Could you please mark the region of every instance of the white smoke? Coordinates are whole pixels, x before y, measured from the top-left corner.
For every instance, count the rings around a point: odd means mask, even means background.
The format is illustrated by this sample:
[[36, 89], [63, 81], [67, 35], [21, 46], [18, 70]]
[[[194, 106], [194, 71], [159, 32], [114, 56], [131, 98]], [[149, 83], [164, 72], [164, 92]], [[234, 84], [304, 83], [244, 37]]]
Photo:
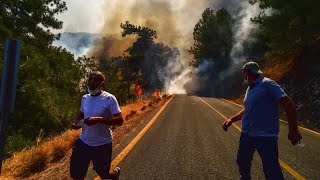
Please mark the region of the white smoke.
[[170, 80], [165, 82], [165, 92], [171, 94], [185, 94], [187, 93], [185, 87], [184, 87], [187, 83], [191, 81], [192, 79], [190, 75], [191, 71], [192, 73], [192, 69], [191, 67], [187, 67], [186, 69], [182, 71], [182, 73], [177, 76], [175, 76], [171, 79]]
[[222, 80], [227, 76], [235, 73], [236, 68], [237, 69], [247, 61], [249, 61], [244, 57], [243, 50], [244, 52], [243, 45], [245, 41], [249, 41], [253, 42], [256, 40], [252, 38], [252, 33], [255, 32], [258, 28], [258, 26], [252, 22], [251, 23], [251, 18], [252, 18], [256, 17], [259, 13], [260, 10], [258, 5], [256, 4], [252, 5], [250, 4], [246, 1], [245, 1], [241, 3], [241, 10], [239, 16], [241, 17], [240, 19], [235, 26], [233, 30], [234, 36], [234, 41], [235, 43], [232, 48], [230, 55], [232, 61], [231, 64], [226, 72], [221, 74], [220, 79]]
[[206, 74], [210, 73], [207, 71], [210, 71], [212, 68], [214, 64], [212, 60], [209, 60], [205, 59], [198, 67], [197, 69], [196, 67], [196, 72], [201, 76], [202, 74]]
[[[99, 0], [66, 0], [68, 11], [56, 17], [64, 22], [63, 31], [100, 33], [104, 35], [113, 34], [118, 34], [119, 38], [121, 37], [121, 31], [120, 24], [129, 21], [130, 23], [142, 26], [146, 26], [157, 31], [159, 38], [156, 40], [172, 47], [178, 47], [182, 55], [179, 59], [169, 60], [165, 77], [166, 90], [172, 93], [186, 93], [185, 84], [191, 81], [192, 71], [198, 72], [200, 70], [191, 70], [188, 65], [191, 58], [187, 51], [193, 44], [193, 39], [192, 35], [194, 27], [201, 17], [201, 15], [206, 8], [211, 7], [216, 11], [222, 7], [232, 10], [242, 7], [241, 14], [243, 17], [235, 29], [235, 34], [234, 38], [236, 43], [232, 49], [231, 57], [233, 61], [232, 65], [226, 74], [234, 73], [234, 68], [246, 60], [242, 57], [243, 46], [242, 48], [243, 41], [250, 37], [250, 32], [254, 30], [255, 26], [250, 22], [250, 18], [258, 14], [258, 7], [250, 5], [246, 0], [230, 0], [226, 1], [220, 0], [179, 0], [175, 1], [167, 0], [130, 0], [126, 1], [112, 0], [103, 1]], [[181, 74], [177, 74], [177, 68], [180, 70]], [[89, 52], [85, 48], [83, 53]]]
[[190, 75], [191, 69], [192, 68], [188, 67], [187, 61], [182, 60], [180, 55], [173, 57], [169, 59], [167, 64], [164, 68], [159, 71], [158, 72], [158, 76], [163, 78], [160, 78], [164, 80], [164, 90], [166, 93], [175, 94], [186, 94], [185, 85], [187, 83], [191, 81]]
[[[200, 83], [207, 80], [206, 74], [211, 70], [214, 65], [213, 61], [208, 60], [204, 60], [197, 68], [192, 67], [187, 65], [188, 64], [183, 64], [181, 68], [185, 69], [178, 74], [178, 75], [174, 76], [169, 76], [166, 78], [165, 85], [165, 92], [169, 93], [170, 94], [185, 94], [189, 93], [186, 91], [193, 92], [194, 92], [206, 85]], [[170, 61], [170, 62], [166, 68], [170, 72], [169, 75], [172, 75], [172, 71], [173, 72], [179, 72], [179, 69], [172, 67], [177, 67], [174, 61]]]
[[190, 73], [192, 68], [189, 68], [189, 55], [187, 51], [193, 43], [193, 39], [192, 35], [194, 26], [201, 17], [203, 10], [209, 6], [209, 0], [200, 0], [196, 1], [192, 0], [181, 0], [177, 1], [165, 0], [135, 0], [131, 1], [116, 1], [110, 6], [105, 6], [106, 12], [105, 24], [102, 33], [107, 34], [121, 31], [120, 24], [128, 21], [133, 24], [142, 26], [146, 26], [157, 31], [158, 37], [155, 42], [160, 42], [170, 46], [171, 47], [177, 47], [181, 53], [180, 57], [169, 58], [167, 65], [164, 69], [159, 70], [158, 75], [164, 82], [164, 91], [170, 93], [185, 94], [186, 92], [184, 85], [191, 80]]

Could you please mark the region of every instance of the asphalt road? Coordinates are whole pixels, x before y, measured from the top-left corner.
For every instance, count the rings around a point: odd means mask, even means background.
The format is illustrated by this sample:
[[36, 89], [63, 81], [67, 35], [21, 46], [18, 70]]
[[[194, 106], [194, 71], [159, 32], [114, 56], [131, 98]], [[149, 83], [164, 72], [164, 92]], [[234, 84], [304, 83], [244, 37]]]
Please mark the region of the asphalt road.
[[[173, 98], [152, 125], [134, 146], [118, 164], [121, 168], [121, 179], [133, 180], [146, 179], [224, 179], [239, 179], [239, 175], [236, 163], [236, 158], [240, 133], [238, 129], [233, 127], [229, 128], [228, 132], [222, 131], [222, 123], [225, 119], [218, 113], [228, 117], [239, 111], [241, 107], [220, 99], [182, 95], [175, 95]], [[288, 129], [286, 124], [281, 122], [279, 137], [279, 158], [282, 163], [282, 169], [286, 179], [297, 179], [301, 178], [319, 180], [320, 178], [320, 135], [306, 130], [300, 129], [305, 146], [301, 148], [293, 146], [287, 138]], [[253, 179], [264, 179], [261, 161], [256, 151], [251, 170]], [[121, 147], [114, 152], [114, 158], [124, 149]]]

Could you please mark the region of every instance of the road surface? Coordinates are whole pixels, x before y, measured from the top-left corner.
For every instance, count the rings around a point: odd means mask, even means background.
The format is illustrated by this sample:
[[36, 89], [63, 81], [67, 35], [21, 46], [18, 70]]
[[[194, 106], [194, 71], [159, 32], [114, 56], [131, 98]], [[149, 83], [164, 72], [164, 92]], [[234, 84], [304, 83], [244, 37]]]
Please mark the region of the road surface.
[[[175, 95], [163, 110], [158, 112], [157, 117], [150, 117], [148, 129], [137, 139], [130, 143], [133, 138], [139, 133], [137, 132], [130, 135], [124, 144], [118, 147], [114, 152], [114, 159], [113, 164], [121, 167], [121, 180], [166, 179], [239, 179], [239, 175], [236, 163], [236, 158], [240, 133], [239, 128], [241, 123], [235, 123], [235, 126], [231, 126], [227, 132], [222, 131], [223, 116], [228, 117], [239, 111], [241, 107], [221, 99], [213, 98], [182, 95]], [[320, 180], [320, 134], [306, 130], [300, 129], [305, 146], [301, 148], [293, 146], [287, 138], [288, 129], [286, 123], [280, 122], [279, 145], [279, 158], [285, 179], [305, 179]], [[264, 179], [261, 161], [256, 151], [251, 169], [252, 175], [252, 179]], [[119, 153], [123, 153], [119, 159]], [[130, 147], [124, 148], [129, 144]]]

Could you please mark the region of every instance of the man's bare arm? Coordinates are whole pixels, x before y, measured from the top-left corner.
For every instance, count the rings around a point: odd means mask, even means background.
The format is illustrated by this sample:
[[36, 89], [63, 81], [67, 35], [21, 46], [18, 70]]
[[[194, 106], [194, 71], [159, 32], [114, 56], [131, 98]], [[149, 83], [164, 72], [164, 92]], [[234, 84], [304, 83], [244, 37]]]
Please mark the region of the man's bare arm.
[[112, 118], [110, 119], [98, 116], [99, 117], [90, 117], [84, 120], [84, 123], [89, 126], [97, 123], [102, 123], [108, 125], [116, 125], [121, 126], [123, 122], [123, 120], [122, 113], [117, 113], [119, 114], [114, 114]]
[[292, 144], [296, 144], [302, 138], [298, 131], [297, 118], [298, 118], [296, 109], [295, 105], [291, 99], [287, 96], [280, 98], [279, 103], [284, 107], [288, 121], [289, 131], [288, 138], [291, 142]]
[[228, 127], [232, 125], [232, 123], [238, 121], [242, 119], [244, 112], [244, 108], [242, 109], [236, 114], [230, 118], [225, 121], [224, 120], [223, 126], [223, 128], [226, 132], [228, 128]]
[[242, 108], [239, 112], [230, 118], [231, 121], [234, 122], [241, 120], [243, 116], [244, 112], [244, 108]]
[[120, 126], [122, 125], [124, 120], [123, 119], [122, 113], [117, 113], [119, 114], [114, 114], [112, 118], [110, 119], [103, 119], [102, 123], [109, 125], [115, 125]]

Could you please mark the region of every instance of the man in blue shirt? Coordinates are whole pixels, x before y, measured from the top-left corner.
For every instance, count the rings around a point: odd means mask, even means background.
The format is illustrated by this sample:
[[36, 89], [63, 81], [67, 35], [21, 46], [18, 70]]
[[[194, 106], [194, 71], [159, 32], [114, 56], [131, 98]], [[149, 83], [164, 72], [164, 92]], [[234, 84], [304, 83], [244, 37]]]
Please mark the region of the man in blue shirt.
[[260, 76], [262, 73], [257, 63], [252, 61], [245, 64], [242, 69], [243, 71], [244, 84], [248, 85], [248, 87], [244, 99], [244, 108], [238, 113], [223, 123], [223, 128], [226, 132], [229, 126], [234, 122], [242, 119], [242, 130], [239, 144], [239, 148], [237, 158], [237, 162], [240, 174], [240, 179], [251, 179], [250, 172], [251, 164], [253, 156], [255, 150], [257, 150], [262, 160], [264, 173], [267, 180], [280, 180], [284, 179], [278, 160], [278, 143], [279, 121], [278, 104], [280, 103], [285, 108], [289, 126], [289, 131], [288, 138], [293, 145], [299, 142], [302, 138], [298, 131], [297, 120], [297, 114], [295, 106], [293, 102], [276, 82], [268, 78]]

